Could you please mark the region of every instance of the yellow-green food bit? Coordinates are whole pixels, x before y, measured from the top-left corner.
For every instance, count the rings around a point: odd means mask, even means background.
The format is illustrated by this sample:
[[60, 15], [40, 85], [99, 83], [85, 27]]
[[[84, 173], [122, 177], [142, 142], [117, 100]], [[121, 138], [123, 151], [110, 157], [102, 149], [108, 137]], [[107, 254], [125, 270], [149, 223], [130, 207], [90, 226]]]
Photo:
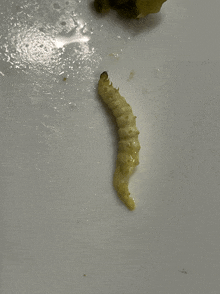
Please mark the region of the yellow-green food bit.
[[144, 17], [149, 14], [153, 13], [157, 13], [160, 11], [162, 4], [167, 0], [95, 0], [94, 3], [95, 7], [98, 12], [104, 13], [110, 10], [110, 8], [117, 10], [120, 14], [129, 18], [140, 18]]
[[108, 106], [112, 111], [113, 115], [115, 116], [118, 127], [119, 140], [118, 155], [117, 154], [116, 169], [114, 174], [113, 183], [114, 187], [117, 192], [120, 199], [122, 200], [129, 210], [135, 210], [135, 204], [134, 199], [130, 197], [130, 193], [128, 189], [128, 185], [129, 179], [135, 168], [139, 163], [139, 156], [140, 144], [138, 138], [139, 132], [136, 126], [136, 118], [133, 114], [131, 107], [126, 101], [125, 98], [120, 95], [119, 90], [114, 88], [110, 83], [107, 72], [103, 72], [100, 77], [98, 88], [98, 92], [102, 99]]

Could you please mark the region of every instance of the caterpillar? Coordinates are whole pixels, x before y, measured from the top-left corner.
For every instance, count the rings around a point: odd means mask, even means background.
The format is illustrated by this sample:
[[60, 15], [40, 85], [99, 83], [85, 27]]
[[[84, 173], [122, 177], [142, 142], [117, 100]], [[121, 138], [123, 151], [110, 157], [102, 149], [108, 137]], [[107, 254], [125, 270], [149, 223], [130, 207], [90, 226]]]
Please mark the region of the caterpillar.
[[125, 98], [120, 95], [119, 89], [115, 89], [109, 81], [107, 72], [105, 71], [100, 75], [100, 79], [98, 85], [98, 92], [102, 99], [108, 106], [112, 111], [113, 115], [115, 116], [118, 129], [119, 138], [118, 151], [116, 163], [116, 168], [114, 174], [113, 181], [113, 185], [119, 197], [129, 210], [135, 210], [135, 204], [134, 199], [130, 197], [130, 193], [128, 187], [129, 178], [134, 171], [135, 167], [139, 164], [139, 156], [140, 144], [138, 138], [139, 132], [136, 126], [136, 118], [133, 114], [131, 106], [126, 102]]

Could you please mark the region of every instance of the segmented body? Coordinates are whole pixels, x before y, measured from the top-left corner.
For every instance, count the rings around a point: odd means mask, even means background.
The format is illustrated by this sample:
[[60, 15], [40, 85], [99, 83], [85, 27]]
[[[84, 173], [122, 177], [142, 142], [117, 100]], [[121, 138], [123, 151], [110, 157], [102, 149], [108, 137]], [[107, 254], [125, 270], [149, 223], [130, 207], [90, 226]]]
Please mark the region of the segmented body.
[[98, 88], [98, 92], [104, 101], [112, 111], [114, 116], [115, 116], [118, 127], [119, 141], [118, 152], [116, 164], [116, 169], [114, 174], [113, 183], [114, 187], [116, 190], [120, 199], [124, 202], [128, 209], [133, 210], [135, 209], [135, 204], [134, 200], [130, 195], [128, 188], [129, 177], [133, 172], [135, 168], [139, 163], [139, 156], [140, 144], [138, 138], [139, 132], [136, 126], [136, 118], [133, 114], [131, 106], [126, 102], [125, 98], [120, 95], [119, 90], [114, 88], [110, 83], [107, 72], [103, 72], [100, 77]]

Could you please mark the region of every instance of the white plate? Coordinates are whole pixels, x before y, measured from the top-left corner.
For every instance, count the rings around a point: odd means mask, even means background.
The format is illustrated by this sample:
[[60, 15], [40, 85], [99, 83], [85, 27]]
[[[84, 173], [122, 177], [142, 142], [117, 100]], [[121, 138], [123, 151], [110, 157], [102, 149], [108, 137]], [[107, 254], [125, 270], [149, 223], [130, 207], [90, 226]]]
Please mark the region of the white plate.
[[[0, 152], [1, 158], [0, 183], [0, 269], [2, 294], [60, 294], [101, 294], [105, 293], [124, 294], [185, 294], [219, 294], [220, 250], [219, 244], [220, 202], [219, 192], [220, 164], [220, 119], [219, 78], [220, 74], [219, 1], [210, 1], [168, 0], [163, 6], [161, 12], [141, 20], [122, 20], [115, 11], [101, 17], [92, 8], [92, 1], [32, 0], [1, 0], [0, 122], [1, 132]], [[112, 185], [117, 148], [117, 131], [113, 119], [97, 95], [97, 84], [102, 71], [108, 71], [110, 79], [132, 106], [140, 133], [140, 164], [130, 180], [129, 188], [137, 203], [136, 211], [131, 212], [119, 201]]]

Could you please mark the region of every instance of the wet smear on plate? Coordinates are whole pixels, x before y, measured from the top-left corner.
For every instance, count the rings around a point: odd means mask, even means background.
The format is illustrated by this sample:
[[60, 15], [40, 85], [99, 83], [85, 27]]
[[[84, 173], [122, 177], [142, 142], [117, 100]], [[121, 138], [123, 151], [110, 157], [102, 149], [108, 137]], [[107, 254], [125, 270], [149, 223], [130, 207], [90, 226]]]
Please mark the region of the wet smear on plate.
[[[96, 15], [92, 12], [89, 1], [71, 0], [18, 0], [14, 1], [2, 0], [0, 3], [0, 27], [2, 34], [0, 37], [0, 58], [1, 76], [19, 77], [23, 74], [26, 75], [26, 79], [33, 85], [31, 93], [29, 94], [30, 98], [34, 104], [39, 104], [46, 100], [51, 102], [55, 110], [54, 104], [64, 106], [68, 106], [70, 102], [67, 97], [71, 97], [73, 103], [86, 97], [85, 92], [91, 91], [91, 85], [93, 85], [96, 79], [95, 72], [99, 66], [102, 58], [110, 59], [109, 54], [112, 52], [117, 55], [116, 61], [126, 45], [128, 41], [126, 34], [119, 34], [114, 24], [109, 23], [109, 19], [97, 19]], [[65, 77], [69, 79], [65, 82], [61, 80]], [[107, 43], [105, 36], [109, 36]], [[73, 86], [75, 90], [74, 95], [72, 91]], [[56, 105], [56, 110], [60, 107]]]
[[36, 108], [44, 109], [48, 109], [48, 107], [57, 113], [66, 110], [70, 112], [76, 111], [75, 105], [80, 104], [82, 108], [85, 103], [83, 99], [87, 99], [85, 93], [91, 90], [91, 86], [95, 77], [94, 73], [99, 65], [101, 60], [101, 56], [98, 48], [96, 48], [96, 41], [93, 42], [93, 26], [91, 22], [92, 17], [88, 12], [85, 2], [73, 0], [66, 1], [62, 0], [18, 0], [14, 1], [2, 0], [0, 3], [0, 27], [1, 31], [0, 38], [0, 78], [12, 85], [18, 85], [19, 89], [16, 93], [23, 93], [22, 96], [27, 97]]
[[3, 34], [0, 39], [0, 51], [2, 59], [7, 66], [6, 67], [11, 70], [21, 70], [25, 73], [32, 73], [42, 75], [42, 74], [51, 76], [51, 73], [55, 77], [64, 71], [69, 73], [69, 76], [75, 77], [80, 75], [80, 79], [88, 79], [91, 74], [99, 64], [100, 60], [99, 55], [90, 43], [92, 35], [91, 27], [83, 17], [82, 12], [85, 6], [81, 1], [67, 1], [37, 0], [33, 1], [21, 0], [10, 2], [3, 0], [1, 5], [5, 11], [1, 16], [0, 27]]

